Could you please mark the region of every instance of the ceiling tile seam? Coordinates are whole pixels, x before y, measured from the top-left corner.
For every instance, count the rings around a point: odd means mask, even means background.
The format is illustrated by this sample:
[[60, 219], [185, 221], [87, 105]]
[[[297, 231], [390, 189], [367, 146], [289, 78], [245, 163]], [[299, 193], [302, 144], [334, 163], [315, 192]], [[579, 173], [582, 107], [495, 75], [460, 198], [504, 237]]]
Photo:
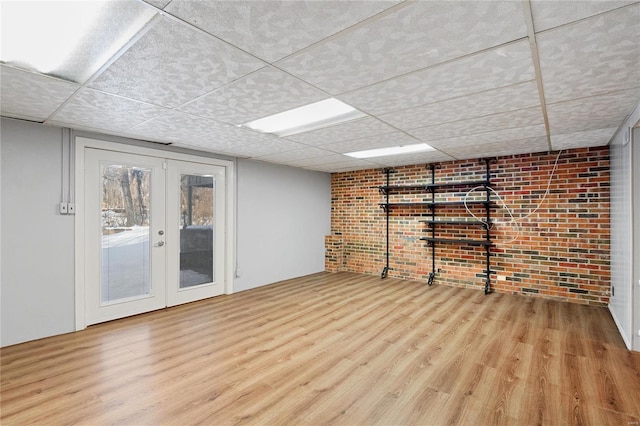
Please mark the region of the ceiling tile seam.
[[[607, 143], [607, 145], [609, 145], [615, 140], [617, 136], [620, 132], [625, 130], [624, 125], [631, 116], [633, 112], [640, 108], [640, 99], [624, 118], [619, 126], [610, 139]], [[639, 121], [636, 126], [640, 125], [640, 121]], [[631, 124], [632, 127], [635, 124]]]
[[[338, 97], [352, 94], [352, 93], [394, 80], [425, 71], [434, 68], [450, 64], [450, 63], [476, 56], [485, 53], [512, 45], [513, 45], [528, 39], [526, 36], [497, 45], [466, 54], [424, 67], [416, 69], [380, 80], [374, 82], [357, 88], [338, 93], [332, 96], [342, 100]], [[497, 87], [489, 90], [494, 90], [502, 87]], [[516, 84], [526, 81], [524, 80], [514, 84]], [[469, 94], [475, 94], [475, 92]], [[508, 84], [512, 85], [513, 83]]]
[[[541, 138], [547, 136], [541, 134], [537, 136], [525, 136], [527, 137], [516, 136], [503, 141], [497, 143], [504, 143], [515, 142], [535, 138]], [[464, 137], [470, 137], [480, 135], [484, 133], [492, 133], [493, 131], [486, 132], [470, 135], [465, 135], [453, 137], [445, 138], [440, 138], [434, 141], [447, 143], [445, 142], [449, 141], [454, 140]], [[454, 148], [469, 147], [477, 147], [496, 142], [488, 142], [472, 143], [458, 146]], [[513, 128], [509, 130], [514, 130]], [[428, 141], [424, 143], [429, 143]]]
[[[539, 105], [524, 108], [520, 108], [507, 111], [494, 113], [481, 116], [476, 116], [463, 119], [444, 122], [432, 125], [425, 126], [413, 128], [407, 131], [412, 131], [428, 129], [433, 127], [437, 127], [450, 124], [468, 121], [476, 119], [487, 118], [501, 115], [505, 114], [509, 114], [521, 111], [531, 110], [535, 110], [539, 108]], [[515, 126], [513, 127], [506, 127], [499, 130], [503, 130], [517, 128], [524, 126]]]
[[573, 25], [582, 23], [589, 20], [611, 13], [619, 11], [620, 9], [631, 8], [639, 5], [640, 1], [638, 1], [633, 3], [626, 5], [621, 6], [589, 16], [573, 21], [558, 25], [557, 26], [538, 31], [535, 31], [535, 34], [541, 34], [563, 28]]
[[273, 64], [277, 64], [279, 62], [287, 60], [297, 55], [302, 54], [311, 49], [331, 41], [337, 38], [350, 33], [360, 28], [373, 23], [387, 16], [405, 8], [417, 1], [415, 0], [405, 0], [388, 8], [352, 25], [304, 47], [273, 62]]
[[[378, 133], [374, 135], [354, 138], [350, 138], [337, 141], [335, 140], [330, 140], [324, 143], [318, 144], [313, 145], [305, 142], [302, 142], [291, 139], [285, 137], [281, 138], [290, 142], [294, 142], [308, 147], [312, 147], [319, 148], [326, 145], [335, 143], [346, 142], [353, 142], [368, 139], [375, 137], [382, 136], [394, 133], [400, 130], [394, 129], [390, 131], [383, 131], [382, 133]], [[340, 123], [335, 125], [323, 128], [316, 130], [323, 130], [328, 129], [342, 125], [346, 123]], [[374, 117], [368, 117], [371, 118], [376, 118]], [[357, 121], [356, 119], [352, 121]], [[304, 134], [303, 132], [299, 134]]]
[[568, 99], [550, 103], [549, 102], [548, 106], [554, 106], [577, 101], [587, 100], [591, 98], [598, 98], [598, 97], [611, 95], [620, 94], [634, 90], [638, 90], [638, 96], [640, 100], [640, 85], [623, 89], [615, 90], [608, 91], [590, 95], [581, 97]]
[[521, 4], [522, 4], [531, 52], [536, 80], [540, 101], [540, 105], [542, 112], [546, 133], [547, 140], [549, 151], [553, 151], [552, 147], [550, 133], [550, 128], [544, 90], [539, 55], [534, 27], [530, 0], [523, 0]]
[[56, 109], [43, 123], [46, 125], [73, 99], [85, 88], [87, 88], [94, 81], [108, 68], [116, 61], [160, 21], [160, 15], [157, 14], [149, 20], [141, 30], [137, 33], [107, 61], [88, 79]]
[[[46, 74], [43, 74], [36, 71], [25, 69], [20, 68], [6, 63], [1, 63], [0, 66], [8, 68], [21, 72], [26, 73], [42, 78], [42, 77], [59, 82], [65, 83], [70, 85], [77, 86], [76, 91], [80, 89], [81, 85], [78, 83], [67, 80], [57, 77]], [[27, 120], [32, 122], [36, 122], [41, 124], [45, 124], [45, 122], [48, 118], [44, 120], [38, 119], [34, 117], [30, 117], [18, 114], [20, 117], [5, 116], [0, 110], [0, 116], [11, 118], [15, 118], [23, 120]], [[12, 111], [7, 111], [10, 113]]]
[[233, 48], [261, 62], [265, 65], [269, 65], [270, 62], [236, 45], [225, 39], [208, 32], [205, 30], [170, 13], [166, 11], [153, 6], [157, 10], [159, 14], [168, 19], [174, 22], [200, 34], [208, 38], [213, 39], [224, 44]]
[[[266, 69], [267, 68], [274, 68], [267, 64], [267, 65], [243, 75], [224, 83], [221, 85], [181, 104], [170, 109], [182, 112], [180, 109], [185, 107], [215, 93], [241, 80]], [[233, 125], [235, 124], [227, 123]]]
[[390, 112], [386, 112], [380, 115], [386, 115], [421, 108], [427, 106], [437, 105], [437, 104], [461, 99], [476, 95], [494, 91], [508, 88], [528, 83], [535, 82], [535, 79], [531, 79], [529, 80], [519, 81], [515, 83], [511, 83], [507, 85], [478, 91], [449, 98], [438, 100], [437, 101], [410, 107], [398, 109], [396, 109]]

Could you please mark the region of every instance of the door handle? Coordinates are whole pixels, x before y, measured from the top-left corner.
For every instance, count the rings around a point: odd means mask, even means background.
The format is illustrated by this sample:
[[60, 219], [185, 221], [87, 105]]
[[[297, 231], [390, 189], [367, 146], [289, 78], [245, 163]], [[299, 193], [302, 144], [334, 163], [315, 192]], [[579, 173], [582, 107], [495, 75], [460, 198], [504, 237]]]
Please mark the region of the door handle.
[[154, 243], [154, 247], [161, 247], [165, 245], [165, 242], [164, 241], [161, 241], [157, 242], [155, 245]]

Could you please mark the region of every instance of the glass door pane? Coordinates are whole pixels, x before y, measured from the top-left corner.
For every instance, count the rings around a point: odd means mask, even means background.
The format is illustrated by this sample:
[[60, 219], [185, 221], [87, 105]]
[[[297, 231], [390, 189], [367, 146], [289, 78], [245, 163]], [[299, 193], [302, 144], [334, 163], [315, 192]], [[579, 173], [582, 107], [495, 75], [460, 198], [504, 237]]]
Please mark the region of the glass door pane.
[[167, 294], [168, 306], [173, 306], [223, 294], [225, 290], [225, 205], [226, 196], [225, 187], [226, 183], [225, 168], [214, 165], [173, 160], [169, 160], [167, 167], [167, 281]]
[[214, 282], [214, 226], [215, 180], [213, 176], [188, 174], [180, 174], [180, 208], [181, 214], [179, 228], [180, 241], [179, 254], [179, 267], [180, 271], [179, 284], [180, 289]]
[[162, 308], [166, 306], [166, 173], [163, 159], [100, 149], [86, 148], [84, 154], [84, 181], [81, 189], [85, 208], [80, 209], [84, 232], [84, 278], [85, 318], [88, 325]]
[[101, 295], [101, 304], [108, 303], [123, 299], [147, 296], [151, 290], [150, 276], [149, 213], [151, 185], [150, 179], [151, 169], [117, 164], [103, 165], [101, 167], [102, 194], [101, 215], [102, 230]]

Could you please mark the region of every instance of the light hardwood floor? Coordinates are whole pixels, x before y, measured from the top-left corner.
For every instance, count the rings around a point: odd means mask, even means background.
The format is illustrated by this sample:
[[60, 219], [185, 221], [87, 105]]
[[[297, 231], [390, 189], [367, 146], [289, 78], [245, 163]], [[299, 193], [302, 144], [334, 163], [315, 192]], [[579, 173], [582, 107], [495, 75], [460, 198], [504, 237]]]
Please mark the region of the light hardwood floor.
[[261, 288], [90, 327], [84, 331], [1, 349], [1, 425], [65, 424], [114, 425], [335, 424], [348, 425], [533, 424], [638, 425], [640, 414], [640, 354], [627, 351], [606, 309], [502, 294], [485, 295], [478, 291], [346, 273], [322, 273]]

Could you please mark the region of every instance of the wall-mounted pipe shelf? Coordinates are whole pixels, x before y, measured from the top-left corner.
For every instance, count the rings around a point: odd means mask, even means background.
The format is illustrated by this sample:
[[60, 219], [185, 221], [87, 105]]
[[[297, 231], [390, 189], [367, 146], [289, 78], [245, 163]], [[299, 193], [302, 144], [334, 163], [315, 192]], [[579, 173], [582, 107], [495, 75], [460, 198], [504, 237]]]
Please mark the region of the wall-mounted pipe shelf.
[[[490, 262], [492, 241], [491, 230], [491, 209], [496, 206], [491, 200], [491, 186], [490, 159], [485, 159], [485, 180], [460, 181], [456, 182], [450, 181], [435, 183], [435, 165], [430, 165], [431, 177], [431, 184], [390, 185], [390, 174], [396, 172], [391, 169], [383, 169], [386, 176], [386, 185], [378, 187], [380, 193], [385, 195], [385, 202], [379, 204], [386, 214], [386, 264], [381, 275], [385, 279], [389, 270], [389, 223], [390, 211], [394, 208], [428, 208], [429, 219], [425, 219], [418, 221], [429, 225], [425, 232], [430, 232], [430, 236], [418, 239], [426, 242], [431, 249], [432, 271], [428, 276], [428, 285], [433, 285], [436, 273], [435, 261], [436, 245], [440, 244], [444, 245], [451, 244], [484, 247], [486, 256], [485, 283], [484, 290], [487, 295], [490, 291]], [[466, 220], [443, 217], [437, 220], [436, 215], [438, 207], [458, 208], [461, 206], [482, 206], [484, 210], [483, 218]], [[457, 226], [480, 226], [484, 228], [484, 238], [480, 239], [456, 238], [446, 238], [435, 236], [442, 226], [446, 227]], [[425, 191], [427, 196], [431, 195], [429, 200], [406, 202], [390, 202], [390, 194]], [[468, 201], [460, 200], [451, 201], [446, 198], [461, 198], [452, 189], [461, 188], [480, 188], [484, 193], [483, 199], [473, 199]], [[436, 201], [436, 194], [439, 194], [445, 201]]]

